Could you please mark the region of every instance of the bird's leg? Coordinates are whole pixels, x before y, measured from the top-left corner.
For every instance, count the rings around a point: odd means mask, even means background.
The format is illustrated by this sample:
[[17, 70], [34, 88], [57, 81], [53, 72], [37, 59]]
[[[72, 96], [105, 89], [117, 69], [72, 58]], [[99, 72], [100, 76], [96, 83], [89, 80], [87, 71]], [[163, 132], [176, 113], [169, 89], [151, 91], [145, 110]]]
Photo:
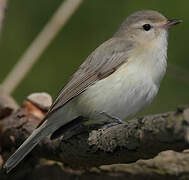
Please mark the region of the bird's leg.
[[121, 124], [126, 124], [126, 122], [115, 116], [113, 116], [105, 112], [104, 112], [99, 113], [105, 117], [107, 118], [105, 120], [101, 120], [108, 123], [112, 123], [116, 124], [114, 123]]

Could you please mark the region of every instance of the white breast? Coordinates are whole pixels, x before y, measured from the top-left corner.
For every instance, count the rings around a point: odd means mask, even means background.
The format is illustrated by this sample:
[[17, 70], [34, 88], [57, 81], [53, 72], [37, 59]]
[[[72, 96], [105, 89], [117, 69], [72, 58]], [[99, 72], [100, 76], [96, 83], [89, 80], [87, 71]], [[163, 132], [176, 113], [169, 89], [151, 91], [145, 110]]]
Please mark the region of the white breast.
[[123, 119], [127, 117], [135, 114], [142, 109], [151, 103], [157, 93], [163, 76], [164, 76], [166, 69], [166, 44], [163, 49], [160, 44], [153, 47], [155, 48], [151, 48], [151, 51], [147, 53], [140, 53], [140, 56], [136, 55], [132, 58], [129, 59], [127, 64], [122, 65], [122, 67], [114, 73], [108, 77], [104, 79], [99, 81], [95, 84], [87, 89], [83, 94], [74, 99], [73, 103], [75, 107], [81, 115], [86, 116], [92, 118], [97, 116], [95, 115], [102, 112], [106, 112], [111, 115]]

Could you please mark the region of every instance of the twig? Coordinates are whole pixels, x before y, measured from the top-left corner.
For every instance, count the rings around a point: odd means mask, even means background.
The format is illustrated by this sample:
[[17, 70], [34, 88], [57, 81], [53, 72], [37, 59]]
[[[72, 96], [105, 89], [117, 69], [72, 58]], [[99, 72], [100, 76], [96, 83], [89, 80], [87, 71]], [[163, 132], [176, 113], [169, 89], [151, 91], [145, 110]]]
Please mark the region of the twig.
[[0, 0], [0, 32], [2, 31], [3, 21], [4, 23], [5, 12], [7, 5], [8, 0]]
[[23, 79], [30, 70], [34, 64], [50, 43], [60, 30], [65, 24], [71, 16], [83, 1], [84, 0], [65, 0], [60, 6], [58, 9], [44, 28], [39, 34], [26, 51], [18, 62], [13, 69], [5, 79], [3, 83], [2, 84], [3, 88], [5, 89], [7, 93], [11, 94]]

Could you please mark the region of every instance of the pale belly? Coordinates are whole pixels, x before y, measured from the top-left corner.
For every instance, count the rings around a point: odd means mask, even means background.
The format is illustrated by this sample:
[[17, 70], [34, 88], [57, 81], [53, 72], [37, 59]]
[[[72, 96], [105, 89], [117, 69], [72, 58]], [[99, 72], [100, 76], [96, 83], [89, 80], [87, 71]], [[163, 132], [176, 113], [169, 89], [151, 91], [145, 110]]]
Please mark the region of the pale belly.
[[163, 33], [159, 40], [153, 41], [150, 45], [151, 48], [141, 47], [135, 51], [139, 53], [134, 53], [130, 59], [127, 59], [127, 62], [121, 66], [118, 70], [106, 78], [97, 82], [91, 86], [78, 96], [74, 98], [68, 103], [62, 109], [64, 116], [69, 121], [73, 119], [77, 116], [84, 116], [88, 118], [98, 120], [98, 115], [104, 112], [112, 116], [122, 119], [132, 116], [147, 106], [152, 102], [154, 98], [157, 94], [161, 81], [166, 71], [166, 58], [167, 46], [166, 31], [165, 34]]
[[78, 113], [82, 115], [98, 121], [98, 116], [101, 112], [105, 112], [112, 116], [115, 116], [121, 119], [124, 119], [130, 116], [134, 115], [142, 109], [149, 105], [157, 94], [159, 88], [152, 80], [148, 75], [143, 72], [137, 73], [134, 71], [129, 72], [128, 70], [127, 72], [123, 69], [104, 79], [98, 82], [92, 86], [88, 88], [85, 92], [74, 99], [73, 104]]

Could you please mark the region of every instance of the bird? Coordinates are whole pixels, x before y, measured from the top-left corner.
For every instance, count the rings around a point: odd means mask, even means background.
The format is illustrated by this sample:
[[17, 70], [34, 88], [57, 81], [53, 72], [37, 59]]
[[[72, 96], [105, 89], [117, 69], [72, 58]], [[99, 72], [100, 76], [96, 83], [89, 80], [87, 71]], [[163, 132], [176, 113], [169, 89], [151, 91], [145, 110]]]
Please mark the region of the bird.
[[134, 13], [126, 18], [112, 37], [103, 43], [92, 52], [80, 66], [77, 71], [73, 74], [68, 82], [59, 93], [49, 110], [46, 116], [42, 122], [16, 151], [6, 162], [3, 167], [7, 173], [13, 169], [39, 142], [47, 136], [55, 132], [62, 127], [75, 120], [79, 117], [84, 117], [93, 120], [98, 121], [122, 123], [124, 119], [132, 116], [146, 107], [151, 104], [158, 92], [162, 80], [165, 74], [167, 65], [167, 61], [168, 29], [174, 25], [179, 24], [182, 20], [174, 19], [170, 20], [157, 11], [151, 10], [142, 10]]

